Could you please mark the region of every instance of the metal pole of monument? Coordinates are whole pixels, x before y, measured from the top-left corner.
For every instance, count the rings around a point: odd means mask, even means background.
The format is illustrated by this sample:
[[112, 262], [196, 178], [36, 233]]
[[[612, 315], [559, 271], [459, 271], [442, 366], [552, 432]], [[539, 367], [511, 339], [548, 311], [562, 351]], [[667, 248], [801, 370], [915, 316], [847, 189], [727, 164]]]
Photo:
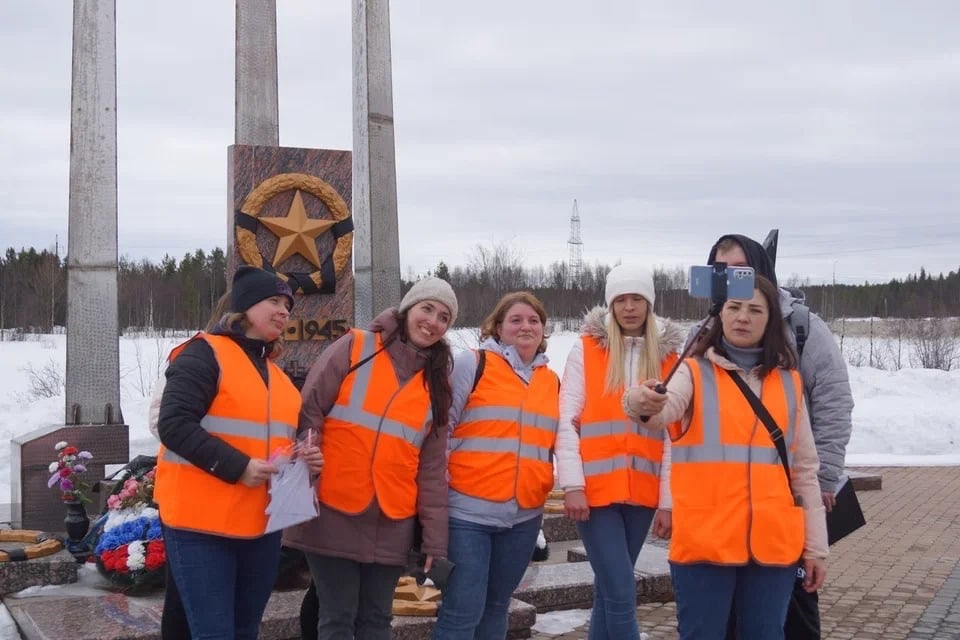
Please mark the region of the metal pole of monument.
[[74, 0], [72, 70], [67, 277], [66, 351], [66, 424], [121, 424], [119, 377], [117, 189], [116, 44], [115, 0]]
[[399, 304], [401, 296], [393, 108], [389, 5], [388, 0], [352, 0], [353, 97], [352, 214], [356, 230], [354, 241], [355, 301], [355, 325], [363, 328], [384, 308]]

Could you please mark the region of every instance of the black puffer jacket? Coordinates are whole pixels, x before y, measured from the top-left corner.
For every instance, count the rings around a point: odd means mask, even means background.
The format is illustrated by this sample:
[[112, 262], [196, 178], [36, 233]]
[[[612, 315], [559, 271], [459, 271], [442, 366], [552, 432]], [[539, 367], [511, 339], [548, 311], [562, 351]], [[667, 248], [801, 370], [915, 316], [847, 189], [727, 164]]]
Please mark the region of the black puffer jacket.
[[[225, 482], [236, 483], [242, 475], [250, 459], [247, 455], [202, 428], [200, 421], [208, 411], [218, 391], [220, 369], [212, 348], [205, 340], [193, 338], [166, 369], [166, 381], [161, 402], [158, 423], [159, 438], [165, 447]], [[260, 374], [266, 386], [268, 377], [266, 359], [272, 349], [272, 343], [267, 343], [223, 330], [215, 330], [214, 333], [230, 335], [243, 349]]]

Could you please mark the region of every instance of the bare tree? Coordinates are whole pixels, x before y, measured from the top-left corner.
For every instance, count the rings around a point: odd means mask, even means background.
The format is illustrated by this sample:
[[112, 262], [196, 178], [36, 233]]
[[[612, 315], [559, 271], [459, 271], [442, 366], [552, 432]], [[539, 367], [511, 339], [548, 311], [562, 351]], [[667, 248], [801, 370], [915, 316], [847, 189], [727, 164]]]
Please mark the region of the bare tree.
[[955, 366], [960, 355], [960, 341], [958, 337], [960, 329], [956, 320], [927, 318], [915, 321], [911, 328], [911, 336], [912, 350], [910, 359], [912, 366], [949, 371]]
[[488, 247], [477, 244], [468, 257], [468, 269], [479, 276], [482, 281], [491, 289], [497, 299], [509, 291], [523, 288], [525, 284], [524, 279], [522, 255], [520, 251], [509, 242], [500, 242]]

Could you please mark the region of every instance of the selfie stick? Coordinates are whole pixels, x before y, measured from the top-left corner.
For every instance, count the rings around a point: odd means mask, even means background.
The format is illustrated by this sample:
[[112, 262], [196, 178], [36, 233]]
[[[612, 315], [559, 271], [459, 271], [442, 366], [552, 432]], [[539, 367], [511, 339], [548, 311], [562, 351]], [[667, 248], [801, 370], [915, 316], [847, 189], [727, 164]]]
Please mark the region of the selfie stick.
[[[666, 377], [653, 388], [658, 394], [666, 394], [667, 390], [666, 386], [685, 359], [689, 356], [693, 349], [707, 333], [712, 325], [711, 319], [718, 318], [727, 296], [726, 263], [716, 262], [711, 277], [711, 305], [707, 317], [702, 321], [698, 330], [693, 339], [689, 341], [684, 349], [669, 371]], [[641, 416], [641, 422], [649, 421], [649, 416]]]

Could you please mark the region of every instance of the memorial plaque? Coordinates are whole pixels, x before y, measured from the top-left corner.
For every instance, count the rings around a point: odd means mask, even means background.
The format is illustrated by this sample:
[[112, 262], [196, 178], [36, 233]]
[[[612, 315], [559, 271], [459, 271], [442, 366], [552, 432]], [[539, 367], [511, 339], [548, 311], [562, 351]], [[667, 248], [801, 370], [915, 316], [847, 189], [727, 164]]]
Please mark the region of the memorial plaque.
[[353, 326], [354, 290], [352, 255], [354, 233], [351, 206], [352, 159], [349, 151], [325, 150], [233, 144], [229, 149], [228, 184], [229, 191], [228, 282], [239, 265], [247, 264], [273, 271], [288, 281], [297, 301], [284, 335], [285, 347], [278, 364], [299, 384], [315, 359], [326, 346]]

